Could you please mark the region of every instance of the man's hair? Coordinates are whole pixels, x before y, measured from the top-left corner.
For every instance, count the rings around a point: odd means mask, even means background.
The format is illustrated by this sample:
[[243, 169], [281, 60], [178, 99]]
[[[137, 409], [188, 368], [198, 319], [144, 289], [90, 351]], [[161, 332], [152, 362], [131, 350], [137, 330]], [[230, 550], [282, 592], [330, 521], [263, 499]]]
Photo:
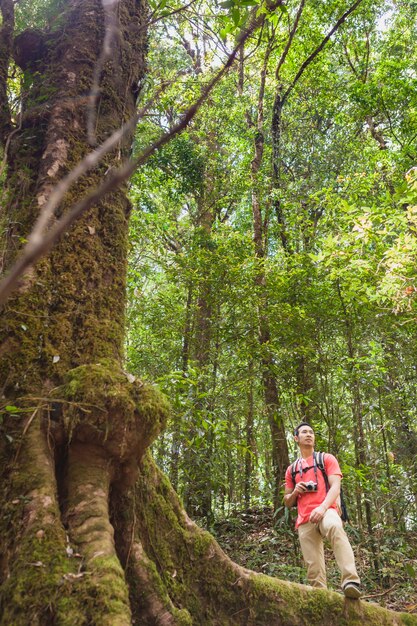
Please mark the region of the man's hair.
[[299, 432], [299, 429], [303, 426], [307, 426], [311, 428], [312, 428], [311, 424], [307, 423], [308, 422], [302, 421], [294, 430], [294, 436], [298, 436]]

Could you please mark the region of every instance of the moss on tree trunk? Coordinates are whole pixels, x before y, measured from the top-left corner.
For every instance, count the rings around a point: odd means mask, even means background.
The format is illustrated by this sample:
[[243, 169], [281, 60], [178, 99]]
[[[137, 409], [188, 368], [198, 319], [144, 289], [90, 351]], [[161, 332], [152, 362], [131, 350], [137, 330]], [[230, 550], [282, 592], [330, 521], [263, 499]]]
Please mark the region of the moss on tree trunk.
[[[17, 408], [4, 412], [0, 442], [0, 624], [7, 626], [139, 625], [316, 624], [413, 624], [417, 620], [362, 603], [345, 602], [339, 594], [313, 590], [249, 572], [230, 561], [210, 535], [197, 527], [188, 517], [167, 480], [155, 466], [147, 450], [166, 422], [168, 404], [152, 386], [133, 381], [122, 371], [124, 295], [129, 204], [122, 188], [93, 208], [30, 273], [4, 309], [0, 330], [0, 381], [4, 403]], [[86, 97], [104, 36], [101, 0], [69, 0], [55, 32], [23, 32], [15, 42], [16, 60], [24, 70], [28, 86], [20, 130], [13, 135], [9, 148], [7, 260], [11, 263], [29, 232], [53, 185], [89, 150], [86, 139]], [[116, 8], [119, 26], [112, 53], [103, 71], [96, 132], [101, 139], [133, 113], [136, 87], [144, 66], [146, 7], [141, 0], [121, 0]], [[59, 209], [63, 212], [129, 152], [129, 139], [100, 166], [74, 186]]]

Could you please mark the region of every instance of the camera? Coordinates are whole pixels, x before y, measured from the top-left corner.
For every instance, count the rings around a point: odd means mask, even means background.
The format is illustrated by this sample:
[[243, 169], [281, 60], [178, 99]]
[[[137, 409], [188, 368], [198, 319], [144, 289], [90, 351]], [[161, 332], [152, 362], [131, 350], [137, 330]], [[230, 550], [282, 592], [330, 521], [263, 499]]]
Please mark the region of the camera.
[[315, 492], [318, 490], [318, 486], [317, 483], [311, 480], [311, 481], [306, 482], [305, 484], [307, 491], [311, 492]]

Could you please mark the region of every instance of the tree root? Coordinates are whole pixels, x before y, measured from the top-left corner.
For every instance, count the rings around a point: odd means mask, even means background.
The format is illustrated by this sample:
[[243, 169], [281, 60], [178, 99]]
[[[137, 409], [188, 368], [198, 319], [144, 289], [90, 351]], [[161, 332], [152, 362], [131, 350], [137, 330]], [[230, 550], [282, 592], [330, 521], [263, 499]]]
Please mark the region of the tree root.
[[61, 514], [58, 502], [54, 462], [41, 427], [39, 415], [31, 421], [24, 438], [18, 445], [19, 455], [10, 450], [10, 455], [13, 459], [10, 475], [3, 466], [3, 491], [1, 495], [2, 523], [0, 530], [3, 578], [0, 590], [0, 623], [15, 626], [48, 626], [62, 610], [68, 624], [84, 624], [82, 603], [74, 596], [66, 577], [76, 576], [78, 564], [67, 555], [68, 543], [66, 533], [61, 521]]
[[7, 543], [11, 551], [9, 578], [0, 587], [0, 624], [18, 626], [74, 626], [127, 626], [133, 623], [137, 626], [298, 626], [306, 624], [310, 626], [417, 625], [417, 617], [392, 612], [370, 603], [347, 600], [340, 594], [287, 582], [252, 572], [234, 563], [221, 549], [212, 536], [190, 520], [166, 477], [160, 472], [149, 454], [142, 458], [136, 483], [123, 482], [124, 474], [102, 446], [73, 441], [69, 446], [65, 482], [65, 521], [72, 544], [79, 554], [73, 554], [69, 547], [57, 500], [54, 463], [37, 420], [33, 420], [19, 456], [20, 464], [10, 481], [10, 517], [19, 521], [17, 542], [13, 542], [7, 533]]
[[192, 624], [188, 611], [184, 610], [181, 621], [174, 614], [179, 612], [174, 606], [167, 593], [163, 585], [162, 581], [154, 564], [147, 556], [140, 542], [136, 541], [132, 547], [131, 558], [129, 565], [129, 575], [136, 580], [137, 584], [136, 588], [141, 596], [142, 609], [140, 613], [140, 620], [142, 624], [147, 624], [157, 626], [178, 626], [185, 623]]
[[68, 458], [68, 504], [66, 512], [66, 519], [70, 536], [83, 558], [83, 567], [87, 575], [85, 582], [87, 596], [94, 595], [87, 603], [92, 605], [90, 609], [94, 622], [107, 626], [128, 626], [132, 623], [128, 590], [123, 569], [116, 553], [113, 528], [109, 520], [109, 491], [113, 473], [113, 464], [103, 448], [89, 444], [74, 443], [70, 447]]
[[[372, 625], [417, 624], [417, 617], [393, 612], [369, 603], [347, 600], [340, 594], [280, 580], [250, 571], [231, 561], [210, 534], [201, 529], [189, 519], [167, 479], [158, 469], [148, 455], [143, 461], [137, 485], [137, 525], [146, 553], [156, 568], [175, 607], [187, 609], [192, 617], [192, 623], [201, 626], [262, 626], [297, 626], [308, 623], [312, 626], [337, 626]], [[133, 611], [138, 624], [142, 624], [140, 612]]]

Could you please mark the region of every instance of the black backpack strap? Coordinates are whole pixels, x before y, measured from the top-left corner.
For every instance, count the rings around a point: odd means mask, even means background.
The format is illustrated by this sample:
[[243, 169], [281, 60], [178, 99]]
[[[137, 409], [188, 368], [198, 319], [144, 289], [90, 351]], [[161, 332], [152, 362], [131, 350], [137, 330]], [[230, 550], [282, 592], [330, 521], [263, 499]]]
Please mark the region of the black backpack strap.
[[316, 461], [317, 466], [321, 471], [322, 472], [325, 483], [326, 488], [326, 492], [328, 492], [330, 488], [330, 487], [324, 463], [325, 453], [323, 452], [314, 452], [314, 457]]
[[[324, 460], [325, 452], [318, 452], [317, 454], [316, 461], [317, 465], [322, 472], [326, 485], [326, 491], [328, 491], [330, 487], [327, 475], [324, 464]], [[341, 518], [343, 522], [349, 521], [349, 517], [344, 497], [342, 487], [341, 485], [340, 490], [340, 500]]]
[[297, 463], [298, 465], [299, 460], [298, 459], [292, 463], [291, 468], [291, 474], [294, 487], [295, 487], [296, 483]]

